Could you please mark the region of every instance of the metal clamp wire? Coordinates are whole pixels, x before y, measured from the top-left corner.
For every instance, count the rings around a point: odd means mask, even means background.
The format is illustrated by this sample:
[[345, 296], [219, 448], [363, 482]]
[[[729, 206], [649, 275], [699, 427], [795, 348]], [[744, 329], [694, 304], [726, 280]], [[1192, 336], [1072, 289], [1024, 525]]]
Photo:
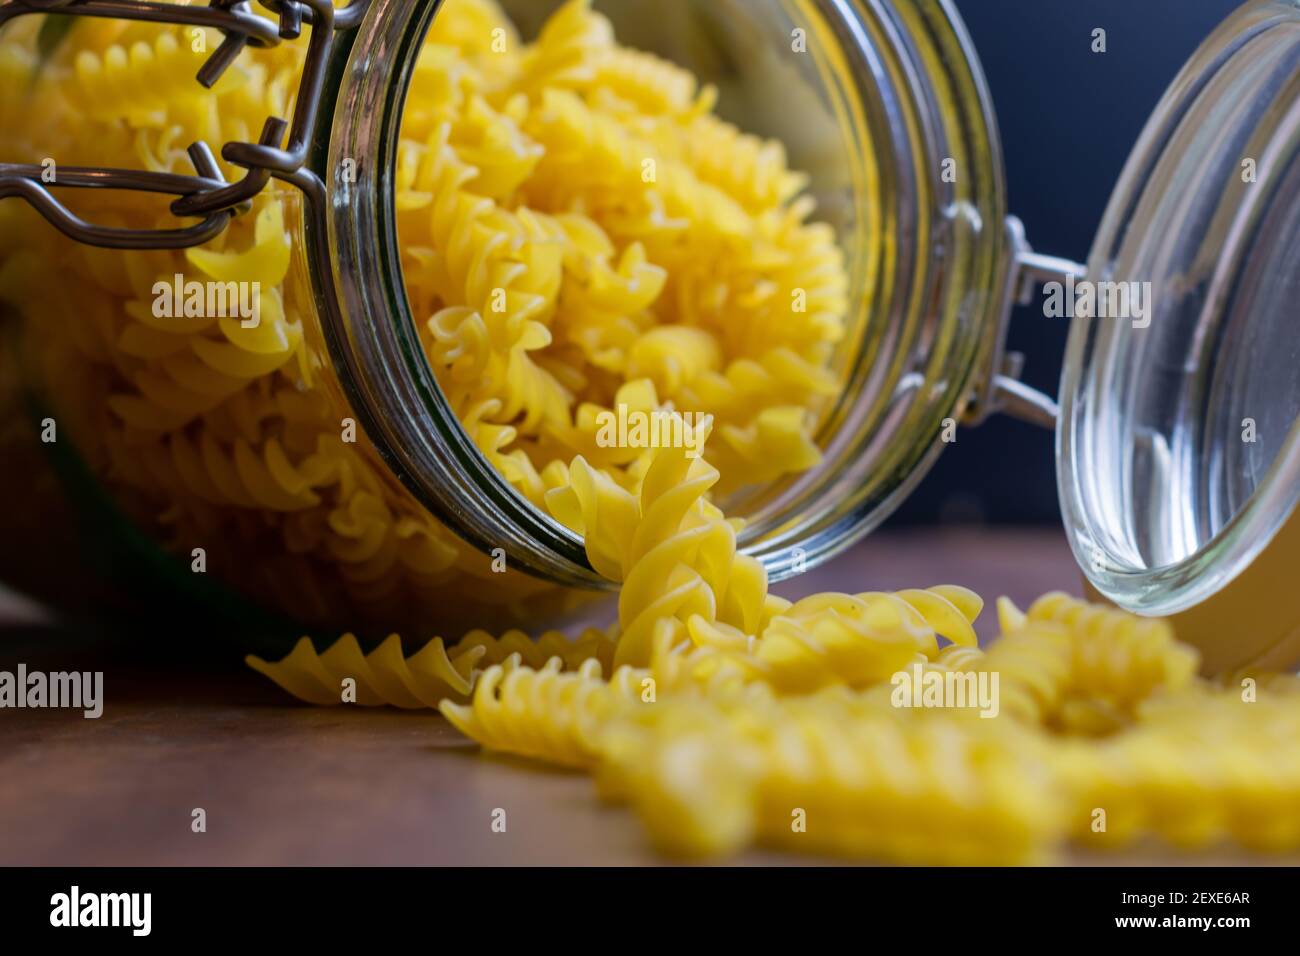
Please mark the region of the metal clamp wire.
[[[208, 241], [222, 232], [234, 216], [246, 210], [272, 177], [288, 180], [305, 164], [310, 138], [318, 117], [325, 75], [333, 47], [335, 31], [357, 26], [370, 0], [355, 0], [337, 12], [330, 0], [257, 0], [260, 5], [278, 16], [278, 23], [253, 13], [250, 0], [210, 0], [208, 7], [190, 7], [147, 0], [9, 0], [0, 3], [0, 29], [11, 19], [30, 14], [53, 14], [147, 21], [218, 29], [224, 38], [195, 76], [206, 89], [214, 85], [246, 46], [267, 48], [298, 37], [304, 22], [312, 26], [291, 124], [278, 117], [268, 116], [257, 143], [227, 142], [222, 148], [222, 159], [247, 171], [233, 184], [225, 181], [208, 146], [200, 142], [188, 147], [197, 176], [132, 170], [82, 167], [58, 170], [55, 184], [42, 181], [43, 166], [0, 163], [0, 198], [21, 197], [70, 238], [91, 245], [130, 249], [191, 247]], [[202, 217], [202, 221], [185, 228], [144, 230], [89, 224], [67, 209], [51, 192], [48, 185], [142, 191], [177, 196], [169, 210], [178, 217]], [[281, 147], [288, 130], [289, 145]]]

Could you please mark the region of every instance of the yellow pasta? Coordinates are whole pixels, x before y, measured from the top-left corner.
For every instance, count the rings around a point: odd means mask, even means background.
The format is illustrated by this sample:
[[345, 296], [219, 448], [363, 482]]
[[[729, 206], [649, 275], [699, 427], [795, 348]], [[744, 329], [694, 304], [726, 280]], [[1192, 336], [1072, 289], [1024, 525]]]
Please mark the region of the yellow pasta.
[[[1300, 680], [1243, 673], [1219, 688], [1196, 676], [1199, 658], [1163, 623], [1049, 594], [1024, 611], [999, 600], [1000, 639], [978, 648], [979, 597], [958, 586], [779, 599], [716, 501], [734, 489], [799, 473], [818, 463], [817, 423], [842, 389], [832, 352], [844, 343], [851, 293], [844, 255], [779, 144], [747, 134], [715, 115], [717, 92], [674, 64], [622, 46], [589, 0], [568, 0], [527, 45], [492, 0], [447, 0], [419, 53], [396, 153], [395, 198], [407, 295], [429, 366], [468, 437], [518, 494], [582, 536], [591, 567], [619, 587], [616, 625], [577, 635], [478, 630], [492, 616], [528, 622], [554, 589], [493, 563], [437, 522], [401, 487], [356, 427], [318, 338], [310, 293], [295, 274], [299, 196], [275, 182], [218, 238], [200, 249], [127, 253], [72, 245], [14, 203], [0, 205], [0, 299], [23, 316], [34, 364], [56, 395], [78, 450], [133, 516], [178, 554], [210, 542], [223, 580], [311, 625], [465, 635], [456, 643], [367, 642], [347, 633], [321, 652], [305, 637], [283, 660], [247, 662], [295, 697], [314, 704], [435, 709], [484, 748], [592, 772], [604, 797], [631, 805], [658, 847], [686, 856], [732, 853], [753, 844], [927, 864], [1049, 861], [1066, 844], [1124, 845], [1148, 836], [1191, 848], [1228, 840], [1269, 851], [1300, 847]], [[191, 82], [200, 60], [182, 30], [106, 19], [83, 21], [39, 69], [34, 18], [21, 18], [0, 35], [0, 159], [30, 163], [43, 137], [60, 144], [60, 162], [188, 172], [185, 144], [253, 139], [265, 115], [289, 115], [304, 45], [246, 51], [210, 93]], [[176, 277], [260, 285], [260, 319], [157, 313], [155, 287]], [[893, 690], [904, 680], [992, 691], [991, 707], [898, 705]], [[667, 447], [604, 439], [601, 424], [613, 413], [663, 417], [683, 440]], [[146, 204], [90, 191], [77, 207], [95, 220], [147, 227], [162, 221]]]
[[443, 704], [442, 713], [458, 728], [488, 748], [544, 759], [562, 766], [587, 767], [597, 754], [597, 737], [608, 714], [622, 704], [614, 683], [602, 682], [600, 664], [593, 659], [583, 664], [576, 673], [563, 673], [558, 657], [539, 669], [519, 667], [514, 656], [501, 665], [493, 665], [478, 677], [472, 707]]
[[883, 681], [910, 664], [936, 658], [939, 654], [938, 635], [968, 646], [976, 642], [970, 621], [979, 613], [979, 599], [964, 590], [959, 597], [968, 607], [965, 613], [943, 596], [941, 589], [905, 591], [899, 594], [817, 595], [801, 600], [771, 620], [761, 633], [754, 654], [769, 666], [768, 678], [777, 688], [808, 692], [835, 683], [859, 688]]
[[1044, 858], [1065, 827], [1056, 779], [1041, 756], [1044, 744], [1013, 724], [974, 724], [932, 716], [906, 720], [875, 698], [837, 689], [803, 697], [777, 697], [763, 683], [717, 689], [704, 696], [682, 695], [656, 706], [625, 707], [601, 738], [602, 762], [596, 769], [604, 796], [633, 805], [661, 849], [689, 856], [735, 851], [753, 841], [799, 850], [931, 863], [1026, 862]]
[[486, 647], [472, 644], [464, 649], [456, 648], [449, 656], [440, 638], [432, 640], [415, 656], [403, 658], [400, 640], [395, 634], [369, 654], [364, 656], [355, 637], [348, 633], [322, 654], [317, 654], [308, 639], [304, 638], [287, 657], [277, 663], [268, 663], [256, 657], [248, 657], [248, 663], [293, 695], [316, 705], [330, 706], [342, 703], [355, 703], [364, 706], [389, 705], [413, 709], [436, 707], [447, 697], [464, 697], [470, 692], [473, 667], [484, 655]]
[[1192, 648], [1177, 643], [1171, 626], [1163, 620], [1139, 618], [1116, 610], [1092, 605], [1056, 593], [1043, 596], [1028, 610], [1029, 621], [1056, 622], [1065, 625], [1072, 638], [1072, 687], [1080, 695], [1105, 698], [1125, 710], [1159, 689], [1177, 689], [1186, 685], [1196, 672], [1200, 658]]
[[[578, 521], [599, 522], [604, 534], [589, 536], [592, 562], [626, 583], [664, 564], [663, 549], [681, 569], [647, 626], [639, 603], [629, 606], [623, 623], [648, 629], [633, 662], [616, 667], [608, 681], [589, 632], [570, 659], [539, 664], [536, 646], [526, 667], [518, 653], [484, 670], [471, 666], [472, 697], [463, 704], [449, 693], [439, 707], [454, 724], [485, 747], [593, 772], [605, 797], [632, 805], [661, 849], [683, 855], [728, 853], [755, 842], [788, 849], [927, 863], [1017, 863], [1050, 861], [1068, 839], [1092, 848], [1126, 845], [1145, 835], [1191, 849], [1230, 839], [1250, 848], [1276, 850], [1300, 847], [1300, 829], [1288, 823], [1300, 801], [1300, 774], [1293, 772], [1290, 741], [1300, 724], [1294, 678], [1261, 675], [1249, 689], [1266, 696], [1267, 705], [1253, 705], [1240, 686], [1216, 689], [1187, 670], [1191, 653], [1160, 624], [1050, 594], [1024, 614], [1004, 600], [998, 606], [1007, 633], [982, 652], [969, 641], [980, 600], [960, 587], [863, 595], [817, 595], [793, 604], [769, 597], [747, 627], [719, 619], [717, 594], [728, 584], [728, 546], [708, 562], [708, 529], [731, 526], [700, 498], [691, 476], [707, 485], [710, 468], [667, 449], [658, 452], [636, 495], [592, 472], [563, 490], [581, 501]], [[963, 708], [911, 712], [891, 702], [890, 679], [913, 664], [929, 674], [996, 674], [1000, 680], [999, 714], [992, 721]], [[1087, 652], [1099, 631], [1109, 633], [1106, 668]], [[792, 631], [802, 636], [794, 664], [764, 646], [789, 647]], [[464, 644], [478, 650], [494, 643], [475, 635]], [[499, 647], [520, 646], [521, 636], [506, 636]], [[817, 636], [819, 653], [809, 653], [808, 634]], [[766, 593], [760, 568], [756, 594]]]
[[[1075, 799], [1072, 832], [1081, 845], [1111, 848], [1130, 846], [1141, 838], [1155, 838], [1187, 851], [1233, 843], [1264, 852], [1294, 851], [1300, 844], [1300, 757], [1294, 744], [1300, 727], [1300, 707], [1284, 694], [1247, 703], [1237, 689], [1225, 693], [1202, 690], [1144, 704], [1141, 722], [1130, 730], [1093, 746], [1064, 753], [1061, 760], [1062, 775]], [[1106, 822], [1103, 831], [1094, 826], [1099, 818]]]

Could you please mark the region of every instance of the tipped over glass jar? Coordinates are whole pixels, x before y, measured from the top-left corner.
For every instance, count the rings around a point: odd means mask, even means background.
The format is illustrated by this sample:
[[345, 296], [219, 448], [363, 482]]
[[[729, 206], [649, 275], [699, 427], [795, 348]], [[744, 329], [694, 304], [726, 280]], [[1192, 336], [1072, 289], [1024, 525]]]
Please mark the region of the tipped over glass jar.
[[[1213, 670], [1296, 657], [1300, 607], [1281, 588], [1296, 492], [1292, 430], [1299, 393], [1278, 334], [1286, 301], [1291, 58], [1300, 12], [1291, 2], [1250, 2], [1205, 43], [1160, 104], [1120, 180], [1087, 267], [1032, 252], [1006, 204], [1000, 144], [988, 92], [969, 37], [948, 0], [511, 0], [246, 2], [174, 7], [124, 0], [10, 0], [0, 7], [0, 198], [0, 285], [5, 453], [4, 579], [67, 607], [185, 613], [194, 626], [237, 627], [243, 645], [283, 649], [302, 629], [428, 635], [555, 623], [619, 584], [617, 562], [596, 558], [569, 461], [578, 454], [618, 487], [636, 487], [657, 439], [690, 443], [719, 471], [712, 502], [738, 520], [734, 546], [778, 580], [821, 564], [872, 531], [919, 481], [953, 430], [1002, 411], [1055, 427], [1065, 528], [1092, 589], [1139, 614], [1178, 614]], [[1010, 312], [1042, 281], [1079, 294], [1058, 405], [1018, 382], [1019, 358], [1004, 349]]]

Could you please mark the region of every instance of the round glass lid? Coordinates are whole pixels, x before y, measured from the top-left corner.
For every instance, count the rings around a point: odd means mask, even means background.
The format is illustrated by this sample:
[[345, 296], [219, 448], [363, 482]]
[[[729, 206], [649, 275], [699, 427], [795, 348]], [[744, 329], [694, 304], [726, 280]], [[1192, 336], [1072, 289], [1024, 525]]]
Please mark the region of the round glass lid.
[[1058, 479], [1066, 530], [1079, 563], [1096, 589], [1122, 606], [1146, 614], [1175, 614], [1207, 599], [1246, 568], [1289, 518], [1300, 493], [1300, 444], [1295, 423], [1300, 409], [1300, 5], [1292, 0], [1254, 0], [1238, 10], [1205, 42], [1167, 91], [1129, 159], [1103, 220], [1084, 279], [1063, 289], [1064, 306], [1074, 315], [1063, 375], [1058, 439]]

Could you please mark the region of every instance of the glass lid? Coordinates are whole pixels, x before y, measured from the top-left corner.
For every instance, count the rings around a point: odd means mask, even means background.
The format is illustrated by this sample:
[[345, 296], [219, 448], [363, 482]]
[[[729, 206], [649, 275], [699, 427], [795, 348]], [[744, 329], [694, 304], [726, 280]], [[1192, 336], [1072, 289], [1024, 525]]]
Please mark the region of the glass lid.
[[1123, 607], [1145, 614], [1174, 614], [1202, 602], [1240, 574], [1288, 521], [1300, 491], [1300, 446], [1296, 426], [1300, 392], [1300, 4], [1292, 0], [1253, 0], [1236, 11], [1200, 48], [1164, 95], [1122, 173], [1089, 258], [1086, 278], [1064, 289], [1074, 311], [1061, 388], [1061, 415], [1057, 435], [1059, 489], [1067, 534], [1080, 565], [1096, 590]]

